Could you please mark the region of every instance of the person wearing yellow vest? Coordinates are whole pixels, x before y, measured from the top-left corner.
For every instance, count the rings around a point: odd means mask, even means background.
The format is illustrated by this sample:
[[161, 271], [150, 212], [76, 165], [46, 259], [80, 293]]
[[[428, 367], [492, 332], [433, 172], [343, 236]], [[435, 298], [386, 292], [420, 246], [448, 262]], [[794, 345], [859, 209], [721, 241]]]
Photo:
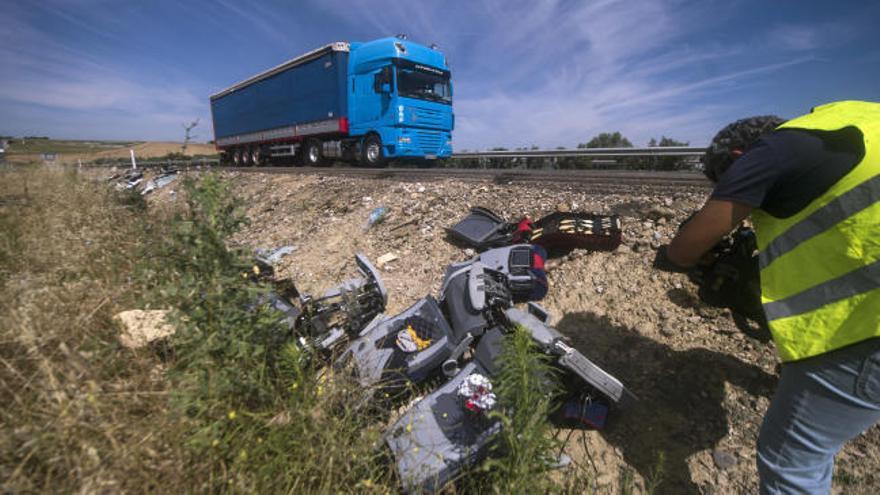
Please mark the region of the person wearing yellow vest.
[[846, 442], [880, 421], [880, 102], [842, 101], [816, 107], [810, 113], [785, 122], [773, 116], [747, 118], [728, 125], [715, 136], [704, 158], [704, 172], [716, 186], [707, 203], [657, 256], [679, 267], [693, 267], [706, 252], [750, 214], [757, 236], [763, 308], [780, 357], [783, 362], [779, 384], [764, 419], [758, 439], [758, 467], [761, 493], [830, 493], [834, 456]]

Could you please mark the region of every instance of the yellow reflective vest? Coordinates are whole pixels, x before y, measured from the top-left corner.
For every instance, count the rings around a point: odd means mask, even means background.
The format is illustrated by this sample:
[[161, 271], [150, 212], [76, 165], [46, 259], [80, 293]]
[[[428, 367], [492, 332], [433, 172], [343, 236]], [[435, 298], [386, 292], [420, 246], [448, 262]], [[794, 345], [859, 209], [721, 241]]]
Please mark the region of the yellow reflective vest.
[[817, 107], [809, 114], [789, 121], [778, 128], [833, 131], [854, 125], [862, 132], [865, 153], [861, 161], [827, 191], [793, 216], [778, 219], [760, 209], [751, 213], [758, 239], [762, 303], [782, 361], [793, 361], [821, 354], [880, 335], [880, 200], [880, 103], [842, 101]]

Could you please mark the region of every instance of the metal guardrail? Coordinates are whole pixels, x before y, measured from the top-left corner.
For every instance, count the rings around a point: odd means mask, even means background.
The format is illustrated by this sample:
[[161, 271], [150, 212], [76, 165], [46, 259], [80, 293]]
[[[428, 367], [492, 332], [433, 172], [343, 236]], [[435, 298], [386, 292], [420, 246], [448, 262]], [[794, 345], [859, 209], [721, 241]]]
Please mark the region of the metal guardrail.
[[533, 157], [537, 158], [558, 157], [700, 157], [706, 152], [706, 148], [692, 147], [683, 147], [607, 148], [584, 148], [557, 150], [515, 150], [454, 153], [451, 158], [456, 159], [483, 158], [526, 158]]

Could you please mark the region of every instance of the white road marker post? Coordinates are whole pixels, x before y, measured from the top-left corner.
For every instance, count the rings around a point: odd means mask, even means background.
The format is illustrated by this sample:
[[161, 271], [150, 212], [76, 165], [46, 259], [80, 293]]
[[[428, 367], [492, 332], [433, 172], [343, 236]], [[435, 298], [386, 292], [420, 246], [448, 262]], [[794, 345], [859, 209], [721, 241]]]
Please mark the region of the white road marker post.
[[132, 169], [136, 169], [137, 168], [134, 150], [132, 149], [130, 149], [130, 153], [132, 166]]

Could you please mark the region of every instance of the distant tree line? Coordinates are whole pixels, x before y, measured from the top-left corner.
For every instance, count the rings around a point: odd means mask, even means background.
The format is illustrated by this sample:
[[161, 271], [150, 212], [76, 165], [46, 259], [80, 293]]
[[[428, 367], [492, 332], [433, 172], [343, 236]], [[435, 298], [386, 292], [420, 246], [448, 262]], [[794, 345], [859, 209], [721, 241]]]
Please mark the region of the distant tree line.
[[[696, 168], [697, 164], [695, 160], [682, 157], [573, 157], [527, 157], [505, 158], [477, 158], [456, 160], [454, 166], [469, 168], [517, 168], [540, 169], [633, 169], [656, 170], [687, 170]], [[619, 132], [602, 132], [584, 143], [577, 143], [576, 149], [615, 148], [633, 148], [633, 143]], [[663, 136], [658, 140], [652, 137], [648, 143], [648, 147], [689, 146], [689, 143]], [[537, 146], [533, 145], [528, 147], [517, 147], [513, 151], [539, 150]], [[494, 147], [490, 151], [512, 151], [505, 147]], [[562, 145], [555, 150], [566, 150]]]

